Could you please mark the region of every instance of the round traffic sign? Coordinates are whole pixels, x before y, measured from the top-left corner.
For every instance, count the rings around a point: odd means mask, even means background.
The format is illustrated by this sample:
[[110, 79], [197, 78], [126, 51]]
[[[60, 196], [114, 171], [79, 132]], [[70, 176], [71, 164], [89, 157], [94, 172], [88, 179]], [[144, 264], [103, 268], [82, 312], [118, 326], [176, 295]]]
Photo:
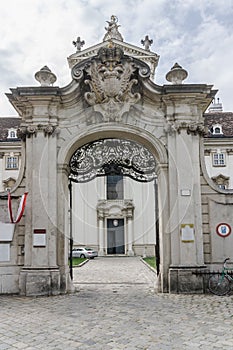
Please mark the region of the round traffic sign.
[[217, 225], [216, 230], [217, 234], [222, 237], [226, 237], [230, 235], [231, 233], [231, 226], [229, 224], [225, 223], [221, 223]]

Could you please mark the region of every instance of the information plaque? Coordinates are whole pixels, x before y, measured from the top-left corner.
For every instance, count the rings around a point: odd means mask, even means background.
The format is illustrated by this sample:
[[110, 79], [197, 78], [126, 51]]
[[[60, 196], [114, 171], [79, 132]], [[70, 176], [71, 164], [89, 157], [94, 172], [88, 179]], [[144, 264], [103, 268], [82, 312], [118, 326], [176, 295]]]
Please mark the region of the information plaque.
[[36, 247], [46, 247], [46, 229], [34, 229], [33, 234], [33, 246]]

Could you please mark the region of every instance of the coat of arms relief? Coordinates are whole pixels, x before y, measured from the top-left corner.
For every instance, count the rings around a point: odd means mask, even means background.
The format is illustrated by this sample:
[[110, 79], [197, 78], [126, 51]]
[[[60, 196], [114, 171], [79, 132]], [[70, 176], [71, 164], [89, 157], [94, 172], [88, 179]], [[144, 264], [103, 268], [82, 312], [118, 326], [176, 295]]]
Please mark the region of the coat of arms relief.
[[76, 79], [84, 76], [84, 83], [88, 86], [90, 91], [85, 92], [84, 97], [87, 103], [92, 106], [94, 111], [99, 113], [102, 115], [103, 121], [119, 121], [124, 113], [129, 111], [130, 107], [141, 99], [141, 95], [135, 87], [138, 83], [137, 72], [143, 77], [149, 77], [150, 73], [149, 67], [145, 63], [127, 56], [125, 56], [123, 51], [120, 47], [114, 46], [110, 43], [108, 47], [103, 47], [98, 51], [98, 55], [88, 60], [83, 67], [73, 67], [73, 77]]

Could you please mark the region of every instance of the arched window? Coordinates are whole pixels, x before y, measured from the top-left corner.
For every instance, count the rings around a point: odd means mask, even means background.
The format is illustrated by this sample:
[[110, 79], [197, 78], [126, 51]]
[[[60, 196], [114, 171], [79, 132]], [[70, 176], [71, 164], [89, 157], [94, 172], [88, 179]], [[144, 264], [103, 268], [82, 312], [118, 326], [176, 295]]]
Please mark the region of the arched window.
[[17, 131], [14, 129], [12, 128], [8, 130], [8, 134], [7, 138], [11, 138], [12, 139], [17, 138]]
[[215, 135], [216, 134], [220, 134], [221, 133], [221, 129], [218, 127], [217, 126], [214, 130]]
[[212, 130], [212, 134], [215, 135], [222, 135], [223, 134], [222, 130], [222, 126], [219, 124], [215, 124], [217, 125], [213, 125]]

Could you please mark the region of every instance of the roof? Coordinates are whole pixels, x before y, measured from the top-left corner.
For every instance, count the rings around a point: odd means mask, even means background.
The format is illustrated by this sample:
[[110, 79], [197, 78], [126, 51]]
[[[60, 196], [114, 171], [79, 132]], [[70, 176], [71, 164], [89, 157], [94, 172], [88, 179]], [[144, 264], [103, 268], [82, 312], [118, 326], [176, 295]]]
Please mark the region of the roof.
[[12, 128], [17, 129], [18, 129], [19, 126], [21, 121], [21, 118], [17, 117], [0, 117], [0, 142], [12, 142], [21, 140], [18, 138], [12, 139], [7, 138], [8, 134], [8, 130]]
[[[206, 137], [220, 138], [229, 137], [233, 137], [233, 112], [215, 112], [211, 113], [205, 113], [204, 116], [205, 121], [204, 122], [205, 126], [207, 127], [209, 131], [207, 136]], [[211, 129], [215, 124], [219, 124], [222, 126], [222, 130], [223, 134], [219, 135], [214, 135], [211, 133]]]

